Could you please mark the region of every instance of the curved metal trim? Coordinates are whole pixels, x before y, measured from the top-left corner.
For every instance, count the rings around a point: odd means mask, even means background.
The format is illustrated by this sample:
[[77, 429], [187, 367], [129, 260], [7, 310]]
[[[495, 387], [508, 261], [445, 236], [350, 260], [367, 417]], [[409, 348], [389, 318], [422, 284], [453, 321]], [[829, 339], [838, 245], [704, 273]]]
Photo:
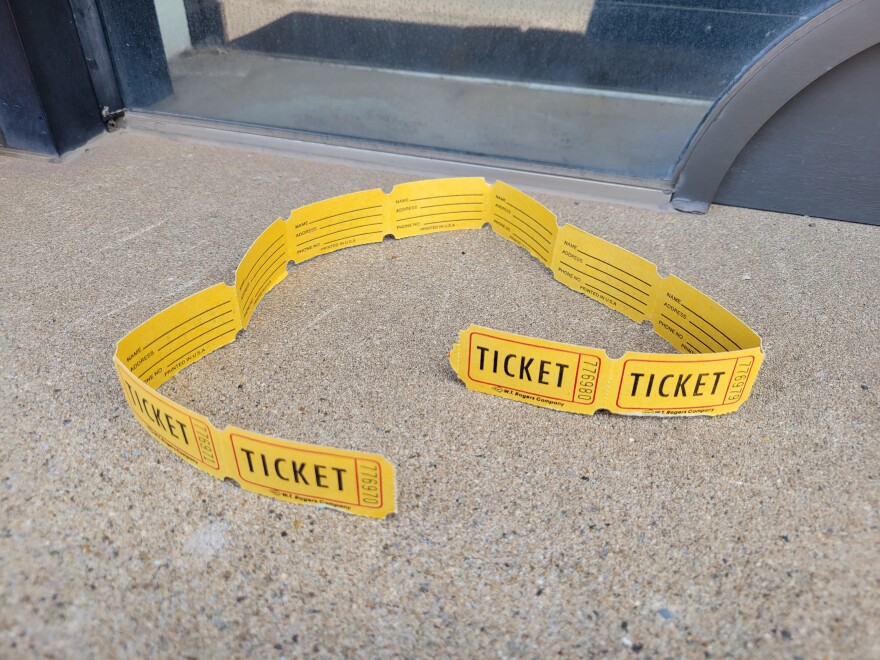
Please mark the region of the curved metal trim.
[[691, 139], [674, 173], [675, 189], [671, 203], [677, 210], [689, 212], [706, 212], [724, 177], [737, 156], [758, 130], [784, 105], [799, 92], [834, 67], [862, 51], [880, 42], [880, 3], [876, 0], [842, 0], [808, 21], [773, 47], [748, 69], [740, 77], [715, 104]]

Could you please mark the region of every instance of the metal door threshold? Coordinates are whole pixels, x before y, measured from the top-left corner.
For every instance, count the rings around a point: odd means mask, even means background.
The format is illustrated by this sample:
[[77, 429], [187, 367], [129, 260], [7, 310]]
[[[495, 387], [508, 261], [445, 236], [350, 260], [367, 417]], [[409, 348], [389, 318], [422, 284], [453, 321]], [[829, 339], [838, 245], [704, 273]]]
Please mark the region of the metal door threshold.
[[492, 181], [498, 179], [534, 192], [553, 194], [581, 199], [607, 202], [671, 212], [671, 188], [668, 183], [628, 179], [611, 175], [605, 180], [561, 173], [536, 172], [491, 162], [466, 162], [441, 157], [378, 150], [367, 146], [320, 141], [325, 136], [316, 136], [314, 141], [284, 130], [144, 112], [128, 111], [125, 117], [125, 130], [129, 132], [163, 136], [167, 138], [228, 147], [236, 147], [250, 151], [393, 171], [420, 176], [480, 176]]

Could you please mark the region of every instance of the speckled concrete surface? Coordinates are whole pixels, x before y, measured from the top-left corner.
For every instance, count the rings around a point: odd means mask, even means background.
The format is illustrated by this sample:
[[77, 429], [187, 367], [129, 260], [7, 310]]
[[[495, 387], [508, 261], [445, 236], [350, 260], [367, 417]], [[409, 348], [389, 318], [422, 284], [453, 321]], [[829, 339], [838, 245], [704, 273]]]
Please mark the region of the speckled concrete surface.
[[382, 453], [398, 466], [398, 515], [382, 522], [272, 501], [214, 480], [176, 458], [150, 438], [127, 409], [110, 362], [114, 344], [128, 329], [179, 298], [232, 275], [241, 255], [264, 226], [293, 207], [342, 193], [404, 181], [406, 176], [121, 134], [106, 138], [66, 165], [0, 157], [2, 472], [0, 653], [3, 657], [160, 655], [537, 656], [552, 652], [567, 655], [880, 657], [880, 296], [877, 291], [880, 231], [874, 227], [725, 208], [695, 217], [540, 196], [560, 217], [629, 248], [704, 290], [741, 316], [763, 336], [768, 357], [751, 399], [738, 413], [711, 419], [581, 417], [469, 392], [452, 374], [445, 355], [459, 331], [469, 323], [606, 348], [615, 357], [627, 349], [664, 350], [665, 344], [646, 329], [563, 287], [524, 252], [486, 231], [450, 233], [352, 249], [307, 262], [265, 299], [245, 336], [178, 375], [163, 391], [214, 419], [279, 436]]

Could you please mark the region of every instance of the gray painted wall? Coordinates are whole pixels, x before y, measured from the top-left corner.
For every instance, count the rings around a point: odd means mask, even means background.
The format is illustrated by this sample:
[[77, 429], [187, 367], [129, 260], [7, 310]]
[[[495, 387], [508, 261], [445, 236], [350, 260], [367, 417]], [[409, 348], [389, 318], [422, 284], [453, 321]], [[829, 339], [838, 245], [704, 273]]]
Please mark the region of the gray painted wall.
[[880, 45], [876, 45], [840, 64], [807, 87], [784, 106], [757, 132], [735, 160], [720, 187], [714, 201], [718, 203], [880, 225]]

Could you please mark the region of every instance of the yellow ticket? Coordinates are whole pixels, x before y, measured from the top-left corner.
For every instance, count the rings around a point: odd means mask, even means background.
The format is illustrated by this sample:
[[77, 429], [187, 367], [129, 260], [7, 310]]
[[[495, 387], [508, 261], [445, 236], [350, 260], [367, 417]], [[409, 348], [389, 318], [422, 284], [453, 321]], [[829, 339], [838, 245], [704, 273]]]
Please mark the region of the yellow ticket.
[[399, 238], [490, 225], [497, 234], [519, 245], [550, 269], [559, 282], [639, 322], [648, 321], [680, 354], [629, 353], [611, 360], [603, 350], [549, 341], [473, 326], [461, 332], [449, 355], [451, 366], [469, 389], [532, 404], [585, 415], [600, 410], [633, 415], [718, 415], [736, 410], [748, 399], [764, 356], [759, 336], [739, 319], [710, 298], [674, 276], [661, 278], [654, 264], [569, 224], [559, 228], [554, 215], [537, 201], [499, 181], [489, 186], [481, 177], [422, 181], [398, 185], [388, 195], [377, 189], [341, 196], [296, 209], [287, 220], [277, 219], [258, 237], [237, 267], [234, 286], [219, 283], [165, 309], [132, 330], [118, 343], [114, 361], [124, 396], [136, 418], [152, 436], [178, 456], [218, 479], [233, 479], [244, 489], [294, 503], [321, 505], [377, 519], [396, 511], [395, 467], [380, 455], [288, 441], [233, 427], [219, 430], [206, 418], [158, 393], [157, 388], [185, 367], [232, 341], [246, 328], [260, 300], [287, 276], [288, 266], [342, 248], [382, 241], [387, 234]]
[[546, 407], [584, 414], [605, 410], [616, 413], [640, 415], [715, 415], [733, 411], [747, 398], [762, 358], [761, 348], [723, 354], [697, 355], [663, 355], [643, 353], [629, 353], [613, 361], [600, 349], [563, 344], [473, 326], [462, 332], [450, 355], [451, 366], [470, 389]]

